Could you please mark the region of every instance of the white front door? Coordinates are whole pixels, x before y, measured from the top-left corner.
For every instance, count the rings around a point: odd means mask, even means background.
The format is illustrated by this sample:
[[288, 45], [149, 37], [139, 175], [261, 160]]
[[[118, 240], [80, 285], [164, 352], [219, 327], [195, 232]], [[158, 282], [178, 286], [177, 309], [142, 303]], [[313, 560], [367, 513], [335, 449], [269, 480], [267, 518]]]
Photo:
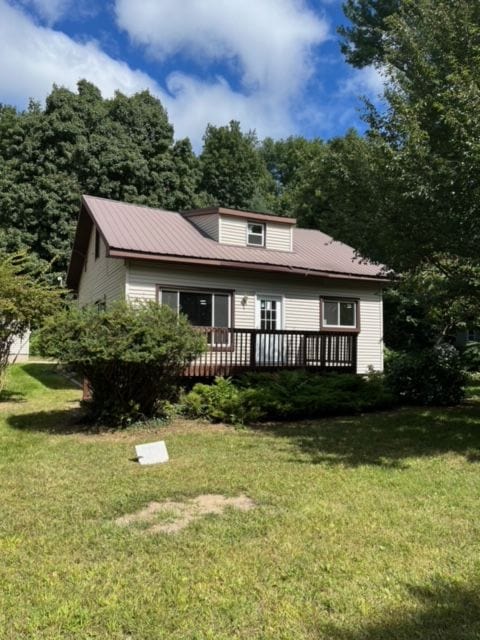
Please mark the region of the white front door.
[[283, 317], [282, 298], [279, 296], [257, 295], [257, 314], [256, 325], [260, 332], [257, 336], [256, 351], [256, 364], [262, 366], [274, 365], [280, 362], [282, 354], [283, 337], [273, 332], [283, 329]]

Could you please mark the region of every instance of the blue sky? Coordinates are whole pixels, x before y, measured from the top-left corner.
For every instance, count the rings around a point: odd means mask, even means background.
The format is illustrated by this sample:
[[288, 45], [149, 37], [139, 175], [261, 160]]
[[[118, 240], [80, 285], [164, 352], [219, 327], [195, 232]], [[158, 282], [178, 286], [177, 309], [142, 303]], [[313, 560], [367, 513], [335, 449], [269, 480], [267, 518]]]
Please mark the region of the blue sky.
[[198, 151], [207, 122], [222, 126], [232, 119], [240, 120], [244, 130], [255, 129], [259, 138], [298, 135], [327, 138], [342, 134], [350, 127], [362, 128], [359, 112], [362, 94], [374, 100], [381, 91], [381, 79], [374, 69], [355, 70], [345, 63], [339, 49], [336, 27], [344, 21], [340, 0], [106, 0], [0, 0], [0, 101], [24, 108], [30, 97], [43, 100], [55, 83], [74, 89], [77, 81], [84, 77], [98, 85], [105, 97], [118, 89], [128, 94], [147, 88], [160, 99], [167, 109], [177, 137], [189, 136]]

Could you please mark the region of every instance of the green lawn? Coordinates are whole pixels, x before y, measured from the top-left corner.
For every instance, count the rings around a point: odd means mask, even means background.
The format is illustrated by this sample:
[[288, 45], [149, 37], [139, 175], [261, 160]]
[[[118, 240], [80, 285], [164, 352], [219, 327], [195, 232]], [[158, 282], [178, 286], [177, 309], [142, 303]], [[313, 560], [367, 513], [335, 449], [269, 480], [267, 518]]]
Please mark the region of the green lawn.
[[[168, 427], [99, 434], [84, 432], [78, 423], [78, 390], [56, 375], [51, 365], [30, 364], [14, 367], [0, 407], [0, 634], [1, 640], [41, 639], [263, 639], [421, 640], [480, 639], [480, 383], [473, 389], [465, 406], [446, 410], [402, 410], [392, 413], [241, 430], [183, 422]], [[150, 501], [181, 500], [211, 493], [233, 497], [244, 493], [258, 505], [245, 513], [233, 509], [197, 520], [177, 534], [148, 534], [143, 526], [118, 526], [114, 519], [144, 508]], [[165, 438], [172, 460], [167, 464], [143, 468], [133, 461], [135, 443]]]

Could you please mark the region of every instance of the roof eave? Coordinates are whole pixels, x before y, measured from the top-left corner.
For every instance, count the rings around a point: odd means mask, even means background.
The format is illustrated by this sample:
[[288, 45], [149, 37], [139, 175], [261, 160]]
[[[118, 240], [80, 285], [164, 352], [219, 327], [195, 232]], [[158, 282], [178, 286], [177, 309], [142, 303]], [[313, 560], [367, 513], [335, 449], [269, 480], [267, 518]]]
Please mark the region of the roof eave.
[[79, 215], [77, 223], [70, 261], [67, 272], [66, 281], [67, 287], [76, 293], [80, 282], [81, 275], [88, 249], [88, 245], [92, 228], [95, 224], [106, 247], [106, 253], [109, 257], [110, 248], [106, 239], [85, 196], [82, 195]]
[[110, 247], [109, 255], [113, 258], [131, 259], [149, 262], [159, 262], [173, 264], [179, 264], [212, 267], [218, 267], [270, 273], [281, 273], [293, 275], [301, 275], [307, 277], [317, 277], [326, 279], [355, 280], [367, 281], [387, 284], [391, 280], [385, 276], [377, 275], [372, 276], [365, 274], [357, 274], [346, 272], [339, 272], [333, 271], [305, 269], [306, 268], [266, 264], [203, 258], [149, 253], [132, 251]]

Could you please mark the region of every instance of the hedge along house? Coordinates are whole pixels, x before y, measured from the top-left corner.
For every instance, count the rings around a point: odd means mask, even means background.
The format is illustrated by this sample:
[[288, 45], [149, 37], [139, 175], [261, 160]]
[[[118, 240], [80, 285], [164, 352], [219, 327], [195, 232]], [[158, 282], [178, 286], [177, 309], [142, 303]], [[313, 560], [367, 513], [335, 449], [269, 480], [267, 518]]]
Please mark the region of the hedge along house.
[[365, 373], [371, 368], [378, 371], [383, 369], [382, 289], [387, 280], [378, 267], [357, 258], [353, 249], [318, 231], [296, 228], [295, 219], [218, 207], [178, 213], [84, 195], [66, 284], [77, 293], [79, 305], [96, 304], [100, 309], [114, 300], [153, 300], [186, 314], [192, 324], [207, 335], [208, 351], [190, 365], [185, 375], [192, 377], [227, 375], [249, 370], [270, 370], [280, 368], [306, 368], [316, 370], [337, 370]]

